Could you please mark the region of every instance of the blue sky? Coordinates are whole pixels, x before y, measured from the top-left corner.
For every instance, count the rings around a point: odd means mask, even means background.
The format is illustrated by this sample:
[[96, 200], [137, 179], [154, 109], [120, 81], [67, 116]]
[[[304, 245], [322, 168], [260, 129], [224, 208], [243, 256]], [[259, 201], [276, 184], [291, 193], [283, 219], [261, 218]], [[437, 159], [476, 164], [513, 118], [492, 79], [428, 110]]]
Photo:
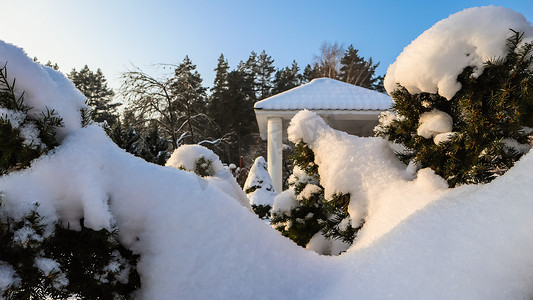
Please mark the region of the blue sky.
[[252, 50], [260, 52], [264, 49], [275, 60], [274, 64], [280, 68], [291, 64], [295, 59], [302, 68], [311, 61], [324, 41], [341, 43], [345, 45], [353, 44], [362, 56], [381, 62], [377, 72], [384, 75], [387, 68], [410, 42], [436, 22], [454, 13], [469, 7], [491, 5], [505, 6], [523, 14], [533, 23], [533, 0], [485, 1], [481, 0], [461, 1], [348, 1], [334, 0], [322, 1], [306, 0], [233, 1], [197, 0], [182, 1], [96, 0], [33, 0], [16, 0], [3, 2], [0, 23], [0, 39], [24, 48], [31, 58], [35, 56], [40, 60], [56, 62], [64, 73], [68, 73], [74, 67], [78, 69], [87, 63], [91, 69], [101, 68], [114, 90], [120, 86], [119, 76], [133, 64], [147, 70], [151, 64], [164, 63], [180, 63], [187, 54], [197, 66], [206, 86], [211, 86], [218, 57], [223, 52], [233, 69], [241, 60], [246, 60]]

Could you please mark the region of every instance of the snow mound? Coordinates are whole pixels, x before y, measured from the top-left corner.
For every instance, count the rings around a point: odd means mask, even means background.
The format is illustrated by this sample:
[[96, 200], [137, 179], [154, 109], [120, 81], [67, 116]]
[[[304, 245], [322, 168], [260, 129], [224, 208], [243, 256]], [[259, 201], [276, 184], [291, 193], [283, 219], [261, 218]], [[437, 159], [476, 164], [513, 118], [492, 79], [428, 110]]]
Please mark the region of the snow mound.
[[28, 114], [39, 115], [46, 112], [47, 108], [56, 112], [63, 118], [64, 127], [58, 129], [58, 134], [57, 138], [60, 142], [66, 135], [74, 130], [81, 128], [81, 119], [80, 110], [86, 107], [85, 103], [86, 99], [84, 95], [75, 88], [74, 84], [61, 73], [50, 68], [37, 63], [27, 56], [24, 50], [13, 45], [0, 41], [0, 66], [7, 65], [8, 77], [10, 83], [16, 78], [16, 84], [15, 88], [19, 97], [23, 91], [25, 105], [32, 108]]
[[[212, 175], [224, 170], [223, 164], [221, 162], [218, 156], [213, 152], [207, 148], [199, 145], [182, 145], [174, 151], [167, 161], [165, 165], [184, 170], [195, 172], [199, 166], [197, 165], [200, 158], [203, 157], [206, 161], [204, 168], [207, 168], [207, 172]], [[208, 166], [207, 161], [212, 161]]]
[[419, 36], [406, 47], [393, 64], [389, 66], [384, 82], [386, 90], [390, 94], [398, 88], [398, 84], [404, 87], [412, 94], [424, 92], [437, 93], [450, 100], [461, 87], [457, 80], [457, 76], [468, 66], [473, 67], [475, 77], [481, 75], [484, 69], [484, 63], [488, 60], [505, 56], [507, 50], [505, 41], [513, 34], [510, 29], [520, 32], [524, 32], [524, 42], [531, 42], [533, 38], [533, 28], [523, 15], [506, 8], [493, 6], [466, 9], [438, 22]]
[[210, 184], [216, 187], [230, 196], [236, 199], [245, 207], [251, 209], [248, 198], [234, 178], [230, 170], [224, 167], [218, 156], [214, 152], [207, 148], [199, 145], [182, 145], [174, 151], [164, 166], [177, 168], [196, 173], [200, 173], [205, 172], [204, 177], [198, 179], [202, 185]]

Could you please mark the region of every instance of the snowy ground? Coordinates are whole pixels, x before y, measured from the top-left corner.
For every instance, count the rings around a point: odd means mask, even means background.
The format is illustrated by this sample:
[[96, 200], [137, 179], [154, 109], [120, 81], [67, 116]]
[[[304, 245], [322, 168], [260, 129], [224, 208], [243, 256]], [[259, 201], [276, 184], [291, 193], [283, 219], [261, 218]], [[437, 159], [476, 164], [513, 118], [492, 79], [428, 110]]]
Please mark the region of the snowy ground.
[[[533, 297], [533, 234], [533, 196], [533, 153], [526, 154], [508, 173], [489, 184], [447, 189], [442, 179], [427, 170], [414, 171], [398, 162], [383, 139], [349, 136], [325, 126], [313, 135], [303, 135], [302, 127], [322, 120], [311, 112], [305, 111], [298, 114], [291, 124], [291, 138], [305, 140], [315, 152], [326, 192], [347, 191], [353, 194], [350, 210], [352, 217], [366, 215], [367, 220], [359, 239], [345, 254], [337, 257], [322, 256], [299, 247], [268, 226], [239, 201], [241, 196], [232, 195], [230, 183], [197, 176], [192, 172], [150, 164], [121, 150], [96, 126], [81, 128], [76, 123], [80, 100], [59, 112], [68, 122], [61, 134], [62, 144], [52, 153], [35, 161], [29, 169], [0, 177], [0, 191], [4, 192], [6, 209], [12, 216], [20, 216], [37, 201], [41, 203], [39, 211], [50, 222], [60, 219], [74, 226], [82, 216], [86, 225], [97, 230], [117, 225], [122, 243], [142, 256], [138, 267], [143, 285], [137, 296], [142, 299], [385, 299], [520, 299]], [[30, 104], [44, 103], [51, 107], [59, 107], [64, 99], [79, 99], [79, 94], [60, 74], [34, 64], [20, 49], [1, 43], [0, 58], [10, 58], [11, 70], [28, 93]], [[0, 262], [0, 287], [14, 274]]]

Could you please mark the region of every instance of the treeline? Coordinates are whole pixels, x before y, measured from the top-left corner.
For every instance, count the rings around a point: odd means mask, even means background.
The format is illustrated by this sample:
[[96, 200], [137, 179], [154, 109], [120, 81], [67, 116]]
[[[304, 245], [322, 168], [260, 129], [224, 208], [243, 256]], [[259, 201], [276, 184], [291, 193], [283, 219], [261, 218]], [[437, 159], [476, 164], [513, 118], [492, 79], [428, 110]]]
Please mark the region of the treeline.
[[[360, 56], [352, 45], [345, 49], [337, 43], [332, 44], [324, 43], [314, 61], [302, 70], [295, 60], [288, 66], [277, 69], [274, 65], [274, 60], [264, 50], [260, 53], [252, 52], [248, 58], [242, 61], [233, 70], [222, 53], [218, 59], [213, 86], [209, 89], [205, 87], [201, 76], [188, 56], [178, 65], [156, 65], [156, 73], [171, 72], [165, 76], [156, 77], [137, 67], [122, 74], [122, 85], [118, 92], [125, 103], [124, 111], [119, 115], [117, 108], [121, 104], [113, 103], [115, 92], [107, 86], [107, 82], [99, 68], [95, 73], [86, 66], [79, 70], [74, 69], [67, 75], [87, 98], [88, 104], [92, 109], [89, 113], [94, 121], [104, 123], [110, 137], [122, 148], [153, 163], [164, 164], [172, 151], [183, 144], [199, 144], [214, 150], [225, 163], [238, 163], [242, 156], [248, 163], [265, 150], [260, 140], [253, 107], [256, 102], [308, 82], [315, 78], [327, 77], [383, 92], [383, 76], [376, 76], [375, 71], [379, 64]], [[57, 69], [57, 65], [46, 64]]]

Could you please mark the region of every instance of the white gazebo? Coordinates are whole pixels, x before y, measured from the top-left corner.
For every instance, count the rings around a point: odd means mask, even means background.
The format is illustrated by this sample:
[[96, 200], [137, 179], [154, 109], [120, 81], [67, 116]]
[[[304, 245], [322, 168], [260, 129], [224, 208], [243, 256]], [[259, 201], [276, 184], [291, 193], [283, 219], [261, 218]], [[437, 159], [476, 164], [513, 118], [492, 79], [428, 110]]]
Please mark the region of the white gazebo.
[[393, 100], [387, 95], [382, 93], [329, 78], [320, 78], [312, 80], [308, 83], [257, 102], [254, 107], [261, 138], [267, 141], [267, 163], [268, 171], [271, 177], [274, 189], [278, 193], [282, 191], [282, 141], [287, 139], [287, 128], [290, 121], [297, 112], [304, 109], [313, 111], [322, 117], [330, 127], [358, 136], [373, 136], [373, 128], [378, 124], [378, 117], [381, 112], [390, 109]]

